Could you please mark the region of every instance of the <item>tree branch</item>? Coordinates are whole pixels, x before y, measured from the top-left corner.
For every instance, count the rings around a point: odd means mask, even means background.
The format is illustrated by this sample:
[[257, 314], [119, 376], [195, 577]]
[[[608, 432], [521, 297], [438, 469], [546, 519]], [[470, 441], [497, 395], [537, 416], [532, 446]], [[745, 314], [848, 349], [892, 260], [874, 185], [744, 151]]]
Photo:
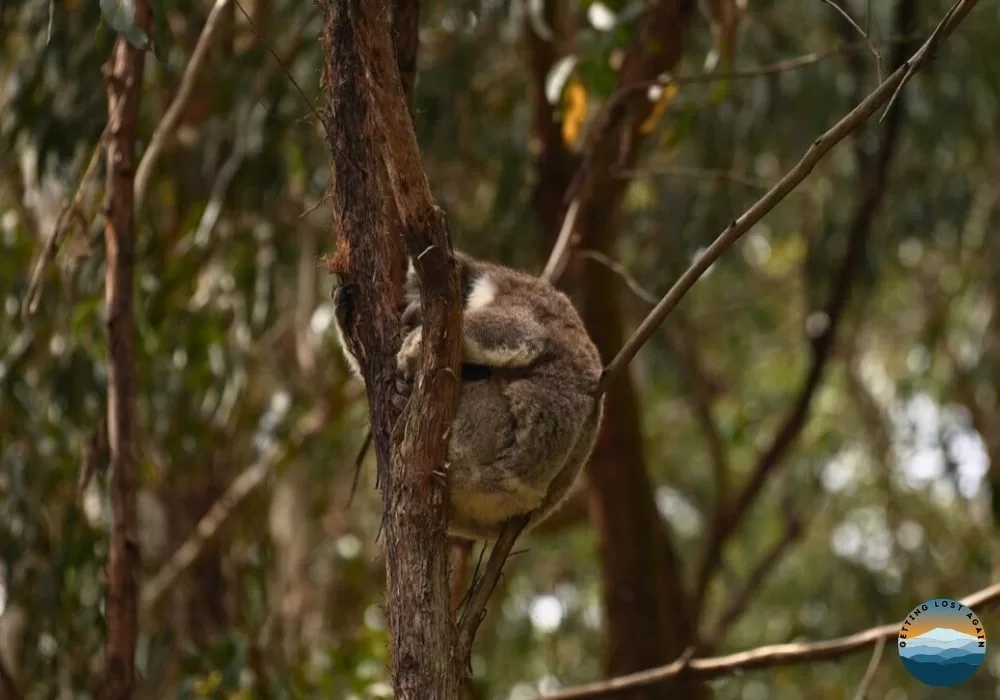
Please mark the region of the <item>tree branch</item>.
[[882, 637], [876, 641], [874, 651], [860, 683], [855, 693], [854, 700], [866, 700], [872, 684], [886, 644], [886, 638]]
[[721, 235], [694, 261], [637, 329], [605, 370], [599, 388], [603, 392], [623, 370], [660, 324], [713, 262], [809, 175], [821, 158], [886, 103], [936, 49], [976, 4], [979, 0], [959, 0], [941, 21], [921, 48], [861, 103], [813, 142], [800, 161], [745, 213], [731, 223]]
[[[822, 382], [825, 370], [832, 356], [837, 334], [869, 235], [874, 216], [885, 195], [888, 168], [898, 139], [903, 113], [901, 109], [895, 111], [883, 131], [878, 153], [874, 163], [859, 163], [862, 170], [861, 192], [847, 237], [847, 250], [836, 274], [824, 312], [826, 323], [821, 333], [812, 340], [812, 361], [797, 397], [769, 446], [760, 456], [747, 482], [734, 501], [726, 509], [718, 511], [696, 580], [695, 609], [701, 609], [712, 576], [721, 560], [724, 547], [760, 494], [770, 474], [774, 472], [791, 449], [807, 422], [813, 399]], [[896, 91], [904, 78], [908, 76], [908, 66], [917, 65], [932, 52], [938, 41], [945, 36], [945, 29], [957, 26], [946, 21], [949, 13], [913, 58], [908, 61], [904, 59], [905, 46], [898, 46], [893, 58], [894, 72], [877, 90], [810, 148], [810, 153], [833, 131], [846, 123], [852, 114], [858, 114], [857, 121], [840, 134], [842, 138], [859, 126], [867, 115], [874, 113], [880, 103], [872, 98], [878, 95], [883, 101]], [[897, 24], [905, 29], [915, 19], [914, 0], [902, 0], [898, 6]], [[954, 7], [972, 7], [965, 0]], [[789, 174], [794, 173], [808, 157], [808, 154]]]
[[[789, 643], [759, 647], [755, 649], [719, 657], [686, 660], [682, 658], [665, 666], [605, 681], [584, 685], [543, 696], [541, 700], [577, 700], [612, 697], [661, 682], [679, 675], [701, 678], [715, 678], [748, 670], [834, 659], [862, 650], [879, 642], [890, 641], [898, 635], [902, 621], [879, 626], [846, 636], [825, 641]], [[1000, 583], [996, 583], [960, 600], [970, 608], [985, 608], [1000, 601]]]
[[[144, 615], [153, 608], [181, 574], [197, 557], [241, 502], [260, 485], [271, 471], [284, 457], [286, 450], [278, 449], [267, 454], [245, 469], [232, 481], [227, 489], [200, 519], [192, 532], [166, 563], [142, 586], [141, 611]], [[330, 411], [325, 408], [315, 408], [303, 417], [290, 440], [291, 445], [295, 445], [317, 433], [326, 423]]]
[[782, 535], [761, 558], [754, 567], [744, 583], [731, 598], [699, 648], [703, 652], [710, 652], [726, 633], [740, 618], [768, 576], [775, 568], [788, 551], [802, 536], [804, 529], [802, 519], [789, 497], [785, 505], [785, 525]]
[[217, 28], [231, 0], [215, 0], [189, 61], [172, 102], [159, 122], [136, 171], [134, 190], [136, 211], [141, 209], [152, 172], [167, 142], [173, 135], [183, 115], [194, 92], [200, 72], [209, 54], [209, 50]]
[[[136, 492], [138, 476], [137, 441], [137, 394], [134, 349], [135, 323], [134, 312], [135, 220], [133, 190], [137, 126], [145, 53], [119, 36], [116, 42], [108, 73], [108, 128], [105, 237], [106, 241], [106, 327], [108, 346], [107, 416], [111, 477], [111, 527], [107, 566], [105, 669], [98, 697], [104, 700], [131, 700], [136, 685], [135, 653], [138, 631], [138, 596], [139, 554], [137, 535]], [[136, 26], [148, 32], [151, 22], [150, 8], [144, 0], [136, 2]]]
[[458, 647], [460, 658], [465, 659], [470, 658], [472, 644], [476, 632], [485, 614], [486, 605], [500, 578], [503, 567], [518, 537], [530, 520], [530, 516], [519, 516], [508, 521], [491, 551], [484, 573], [474, 581], [469, 593], [467, 602], [458, 621]]

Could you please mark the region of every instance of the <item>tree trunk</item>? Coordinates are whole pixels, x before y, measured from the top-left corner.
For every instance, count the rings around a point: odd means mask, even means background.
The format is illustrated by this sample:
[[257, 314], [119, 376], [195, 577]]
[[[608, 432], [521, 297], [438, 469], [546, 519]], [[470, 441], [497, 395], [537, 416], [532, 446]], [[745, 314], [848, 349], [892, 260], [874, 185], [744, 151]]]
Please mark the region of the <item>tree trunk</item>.
[[[110, 458], [112, 523], [106, 575], [107, 579], [105, 672], [100, 696], [106, 700], [129, 700], [135, 693], [135, 653], [138, 629], [137, 607], [139, 556], [136, 529], [137, 456], [135, 427], [136, 413], [136, 389], [134, 347], [134, 214], [133, 183], [136, 164], [135, 147], [140, 91], [142, 81], [145, 52], [118, 38], [114, 49], [108, 83], [110, 136], [107, 153], [106, 276], [106, 321], [108, 344], [108, 430]], [[137, 4], [136, 24], [143, 29], [149, 26], [149, 7], [141, 0]]]
[[[331, 264], [351, 298], [353, 327], [345, 329], [361, 366], [370, 403], [370, 421], [383, 497], [389, 634], [394, 659], [393, 678], [395, 697], [400, 700], [452, 700], [459, 697], [464, 679], [465, 660], [458, 658], [448, 582], [449, 549], [445, 537], [447, 484], [442, 471], [449, 430], [458, 401], [461, 312], [458, 272], [453, 260], [444, 214], [434, 203], [422, 167], [390, 33], [390, 17], [383, 3], [372, 0], [324, 0], [320, 3], [324, 18], [325, 79], [330, 101], [323, 121], [331, 154], [333, 180], [331, 198], [336, 229], [340, 232], [337, 254]], [[414, 263], [424, 295], [423, 354], [419, 376], [404, 414], [393, 406], [396, 355], [400, 340], [399, 311], [407, 253]], [[402, 15], [403, 3], [396, 2], [397, 15]], [[400, 51], [409, 56], [409, 44]]]

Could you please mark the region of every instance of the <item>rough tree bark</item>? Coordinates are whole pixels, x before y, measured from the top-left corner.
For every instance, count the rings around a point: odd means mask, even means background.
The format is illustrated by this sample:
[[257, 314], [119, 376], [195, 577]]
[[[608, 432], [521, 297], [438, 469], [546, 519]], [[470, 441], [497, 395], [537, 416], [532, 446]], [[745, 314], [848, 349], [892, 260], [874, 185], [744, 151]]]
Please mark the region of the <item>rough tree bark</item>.
[[[460, 328], [459, 283], [443, 212], [436, 206], [422, 169], [390, 33], [390, 18], [384, 4], [375, 0], [318, 0], [324, 17], [325, 81], [330, 99], [323, 119], [331, 155], [333, 214], [340, 237], [331, 268], [353, 291], [357, 321], [347, 331], [355, 346], [368, 391], [371, 425], [384, 504], [388, 621], [394, 661], [393, 678], [396, 699], [450, 699], [459, 697], [464, 677], [464, 660], [457, 657], [448, 583], [448, 548], [445, 539], [447, 483], [441, 472], [449, 431], [457, 405]], [[398, 312], [407, 253], [414, 261], [424, 296], [424, 355], [409, 406], [401, 417], [391, 403], [400, 328]]]
[[[133, 696], [135, 685], [135, 653], [138, 627], [137, 608], [139, 556], [136, 534], [137, 451], [136, 446], [136, 389], [134, 347], [134, 174], [136, 165], [135, 148], [139, 102], [145, 53], [119, 37], [114, 47], [108, 79], [109, 125], [110, 135], [107, 152], [106, 215], [106, 323], [108, 343], [108, 430], [111, 478], [111, 535], [106, 573], [107, 579], [105, 671], [100, 696], [106, 700], [128, 700]], [[150, 26], [149, 6], [142, 0], [138, 0], [135, 23], [142, 29]]]
[[[605, 672], [612, 677], [658, 666], [677, 658], [694, 639], [694, 621], [686, 612], [689, 593], [685, 590], [677, 553], [655, 504], [653, 486], [646, 470], [635, 388], [627, 372], [609, 389], [604, 422], [588, 468], [591, 519], [598, 532], [604, 597]], [[663, 0], [652, 4], [637, 25], [634, 40], [619, 71], [615, 96], [583, 159], [575, 195], [581, 202], [576, 228], [582, 246], [614, 257], [619, 206], [627, 181], [617, 173], [633, 167], [643, 138], [640, 128], [653, 109], [644, 89], [637, 88], [674, 69], [681, 57], [682, 40], [694, 11], [694, 0]], [[550, 250], [561, 227], [566, 195], [573, 183], [573, 160], [563, 144], [544, 97], [544, 78], [556, 55], [551, 46], [533, 34], [528, 27], [534, 79], [535, 129], [541, 148], [537, 161], [539, 179], [533, 200], [543, 227], [546, 250]], [[618, 300], [619, 280], [603, 265], [591, 264], [584, 271], [571, 264], [565, 286], [581, 288], [583, 318], [605, 361], [612, 359], [625, 338]], [[706, 685], [676, 679], [656, 687], [631, 691], [630, 698], [684, 697], [694, 700], [708, 696]], [[560, 25], [555, 2], [548, 2], [549, 27]]]

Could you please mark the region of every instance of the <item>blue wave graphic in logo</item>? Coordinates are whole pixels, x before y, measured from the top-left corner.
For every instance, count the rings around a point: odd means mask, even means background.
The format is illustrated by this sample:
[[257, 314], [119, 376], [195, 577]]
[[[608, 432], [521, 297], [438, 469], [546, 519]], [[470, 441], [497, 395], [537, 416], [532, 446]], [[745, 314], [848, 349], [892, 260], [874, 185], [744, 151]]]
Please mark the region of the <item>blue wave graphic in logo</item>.
[[927, 685], [939, 687], [950, 687], [964, 681], [976, 672], [984, 660], [986, 652], [985, 641], [974, 636], [946, 628], [935, 628], [919, 636], [907, 639], [905, 646], [899, 649], [899, 654], [907, 670], [920, 681]]

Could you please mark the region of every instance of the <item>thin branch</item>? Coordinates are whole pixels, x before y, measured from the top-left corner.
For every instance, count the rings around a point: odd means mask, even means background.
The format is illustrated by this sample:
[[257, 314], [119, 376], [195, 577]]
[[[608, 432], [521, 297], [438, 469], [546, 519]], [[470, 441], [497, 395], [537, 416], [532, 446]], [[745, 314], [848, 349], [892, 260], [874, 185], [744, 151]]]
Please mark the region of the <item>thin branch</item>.
[[815, 140], [799, 162], [755, 204], [736, 220], [696, 259], [643, 322], [605, 370], [597, 391], [604, 392], [676, 305], [712, 264], [747, 231], [803, 181], [827, 152], [855, 130], [882, 105], [911, 77], [913, 73], [954, 29], [962, 18], [977, 4], [978, 0], [959, 0], [918, 51], [862, 102], [827, 131]]
[[215, 0], [192, 54], [173, 100], [158, 125], [141, 160], [135, 175], [135, 202], [136, 212], [141, 210], [152, 172], [167, 142], [173, 135], [193, 95], [201, 69], [209, 55], [209, 50], [217, 29], [231, 0]]
[[240, 473], [232, 482], [224, 494], [210, 507], [208, 511], [199, 521], [193, 531], [171, 557], [142, 588], [141, 603], [142, 614], [146, 614], [154, 607], [182, 573], [191, 565], [238, 505], [260, 484], [284, 455], [284, 451], [275, 450]]
[[[902, 121], [901, 109], [883, 130], [878, 153], [873, 162], [862, 159], [860, 165], [862, 169], [861, 191], [847, 236], [847, 248], [834, 279], [828, 300], [823, 311], [826, 321], [823, 331], [812, 340], [812, 360], [798, 395], [767, 449], [761, 454], [746, 484], [728, 508], [717, 512], [701, 566], [696, 577], [695, 598], [696, 609], [701, 609], [711, 577], [721, 560], [724, 547], [760, 494], [769, 476], [775, 471], [794, 444], [807, 422], [813, 399], [821, 384], [827, 365], [832, 357], [839, 325], [844, 315], [853, 285], [865, 248], [874, 216], [885, 195], [889, 164], [894, 153]], [[902, 26], [907, 26], [914, 17], [914, 0], [905, 0], [897, 6], [897, 22]], [[902, 58], [905, 47], [900, 46], [894, 57], [894, 64], [899, 66], [892, 77], [905, 76], [907, 61]], [[915, 61], [929, 54], [927, 50], [943, 25], [943, 22], [911, 61]], [[891, 84], [892, 76], [880, 89]], [[869, 115], [878, 108], [873, 103]], [[870, 97], [861, 104], [872, 102]], [[883, 90], [883, 99], [889, 90]]]
[[[878, 643], [890, 641], [899, 634], [901, 622], [878, 626], [843, 637], [817, 642], [802, 642], [763, 646], [751, 650], [718, 657], [694, 659], [685, 662], [681, 659], [665, 666], [573, 688], [543, 696], [541, 700], [576, 700], [606, 698], [656, 684], [679, 675], [698, 678], [715, 678], [748, 670], [809, 663], [814, 661], [831, 660], [856, 652]], [[1000, 601], [1000, 583], [995, 583], [961, 600], [969, 608], [986, 608]]]
[[485, 614], [486, 605], [501, 576], [503, 567], [518, 537], [530, 520], [530, 516], [520, 516], [510, 520], [505, 524], [500, 536], [492, 548], [484, 573], [475, 580], [468, 594], [467, 602], [458, 621], [458, 647], [460, 658], [468, 659], [476, 632]]
[[[711, 392], [705, 371], [692, 341], [693, 334], [690, 328], [683, 328], [671, 333], [668, 327], [668, 338], [684, 365], [685, 381], [690, 385], [688, 395], [692, 411], [706, 439], [714, 470], [717, 504], [724, 503], [728, 485], [729, 463], [721, 433], [712, 413]], [[627, 270], [623, 264], [598, 251], [587, 249], [575, 251], [575, 256], [593, 260], [617, 274], [637, 298], [651, 306], [655, 306], [658, 301], [657, 297], [643, 287]]]
[[276, 51], [260, 32], [249, 13], [244, 8], [238, 0], [234, 0], [237, 7], [243, 15], [256, 38], [261, 42], [312, 113], [317, 119], [321, 127], [326, 131], [327, 127], [324, 119], [294, 77], [284, 61], [280, 57]]
[[[110, 131], [111, 118], [105, 127], [95, 146], [90, 159], [74, 195], [71, 200], [63, 205], [44, 247], [32, 271], [26, 293], [22, 303], [22, 316], [26, 317], [36, 312], [40, 300], [43, 274], [48, 266], [54, 260], [63, 239], [71, 224], [79, 224], [86, 232], [90, 219], [82, 208], [84, 192], [97, 173], [97, 166], [104, 154]], [[115, 113], [114, 120], [118, 119], [121, 114]], [[121, 105], [117, 108], [120, 113]]]
[[854, 697], [854, 700], [866, 700], [872, 684], [886, 644], [886, 638], [882, 637], [877, 640], [874, 651]]
[[465, 595], [471, 573], [471, 556], [474, 545], [472, 541], [458, 538], [454, 538], [451, 546], [452, 552], [450, 578], [452, 611], [457, 611]]
[[823, 0], [821, 1], [830, 6], [842, 16], [863, 38], [869, 50], [875, 58], [877, 77], [878, 82], [882, 83], [881, 55], [872, 43], [869, 33], [860, 27], [847, 11], [841, 7], [833, 0]]
[[604, 266], [613, 272], [625, 283], [628, 288], [637, 298], [651, 306], [655, 306], [659, 299], [653, 294], [644, 288], [628, 271], [623, 264], [598, 251], [590, 249], [576, 250], [574, 255], [581, 258], [590, 259]]
[[706, 635], [700, 649], [704, 651], [711, 650], [719, 642], [726, 631], [730, 629], [742, 616], [749, 604], [768, 576], [774, 569], [787, 552], [801, 537], [804, 529], [801, 516], [789, 506], [785, 518], [785, 527], [781, 537], [764, 555], [757, 563], [744, 583], [732, 597], [712, 627], [710, 633]]
[[569, 259], [570, 243], [581, 204], [580, 198], [576, 197], [571, 201], [564, 217], [563, 222], [549, 258], [541, 276], [544, 279], [554, 283], [560, 278], [564, 272]]
[[[967, 4], [961, 2], [952, 6], [934, 32], [943, 31], [949, 33], [958, 25], [977, 2], [971, 2]], [[879, 121], [883, 121], [892, 108], [898, 98], [902, 88], [919, 67], [919, 63], [915, 61], [910, 61], [902, 80], [894, 92]], [[936, 45], [927, 52], [932, 55], [937, 47]]]
[[[232, 481], [227, 489], [200, 519], [193, 531], [171, 557], [143, 586], [141, 598], [141, 610], [143, 614], [149, 613], [184, 570], [189, 567], [242, 501], [260, 485], [271, 471], [284, 457], [287, 451], [282, 449], [275, 449], [244, 470]], [[328, 413], [327, 409], [315, 409], [304, 417], [292, 438], [292, 444], [297, 444], [318, 432], [326, 423]]]

